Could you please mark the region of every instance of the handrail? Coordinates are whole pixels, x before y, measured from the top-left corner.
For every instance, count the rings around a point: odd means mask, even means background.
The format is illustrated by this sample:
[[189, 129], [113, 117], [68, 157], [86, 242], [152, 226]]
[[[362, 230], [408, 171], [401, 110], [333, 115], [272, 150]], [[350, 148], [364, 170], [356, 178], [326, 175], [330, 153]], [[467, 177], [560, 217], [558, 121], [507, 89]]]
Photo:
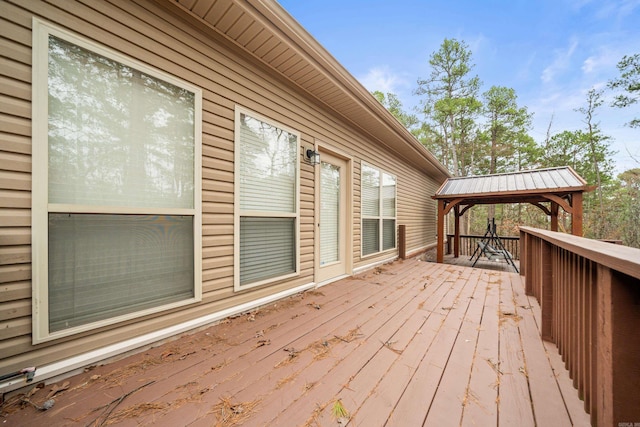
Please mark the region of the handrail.
[[[468, 235], [460, 235], [460, 255], [472, 256], [477, 247], [477, 243], [483, 239], [484, 235]], [[514, 260], [519, 260], [520, 245], [519, 244], [520, 236], [500, 236], [500, 238], [505, 247], [511, 254]], [[447, 248], [447, 255], [452, 253], [454, 234], [446, 234], [448, 243]]]
[[640, 336], [636, 330], [640, 325], [640, 249], [554, 232], [527, 227], [520, 227], [521, 275], [525, 276], [525, 292], [538, 298], [541, 308], [541, 337], [556, 344], [580, 397], [585, 401], [585, 411], [591, 414], [592, 425], [613, 426], [640, 421]]

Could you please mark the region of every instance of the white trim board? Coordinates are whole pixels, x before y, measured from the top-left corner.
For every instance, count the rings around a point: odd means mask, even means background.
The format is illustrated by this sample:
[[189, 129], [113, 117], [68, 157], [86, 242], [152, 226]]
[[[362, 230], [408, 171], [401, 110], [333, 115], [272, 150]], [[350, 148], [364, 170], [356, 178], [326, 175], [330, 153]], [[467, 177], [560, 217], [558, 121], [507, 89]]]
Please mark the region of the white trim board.
[[[316, 287], [316, 283], [312, 282], [236, 306], [189, 321], [104, 347], [57, 362], [43, 366], [37, 367], [36, 373], [31, 384], [66, 375], [73, 375], [73, 371], [126, 353], [141, 349], [152, 344], [213, 323], [233, 315], [249, 311], [255, 308]], [[0, 384], [0, 394], [8, 392], [26, 386], [23, 378], [16, 379]]]
[[353, 275], [372, 269], [380, 265], [386, 264], [394, 261], [398, 259], [398, 255], [394, 254], [393, 256], [373, 263], [358, 267], [353, 269]]

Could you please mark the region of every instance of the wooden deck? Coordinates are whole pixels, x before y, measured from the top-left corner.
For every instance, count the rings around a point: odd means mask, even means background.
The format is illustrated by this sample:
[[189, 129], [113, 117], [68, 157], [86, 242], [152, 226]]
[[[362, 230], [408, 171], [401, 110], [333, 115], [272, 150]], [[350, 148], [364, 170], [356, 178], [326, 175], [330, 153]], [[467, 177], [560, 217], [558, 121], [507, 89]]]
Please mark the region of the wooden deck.
[[[94, 369], [42, 389], [29, 398], [40, 406], [53, 388], [67, 388], [56, 394], [54, 408], [40, 412], [30, 405], [17, 403], [19, 396], [8, 400], [3, 408], [5, 425], [102, 425], [233, 426], [332, 426], [343, 425], [364, 426], [552, 426], [589, 425], [589, 419], [554, 346], [540, 341], [539, 308], [534, 299], [526, 296], [519, 275], [501, 272], [425, 262], [411, 258], [288, 299], [146, 351]], [[350, 417], [337, 420], [333, 413], [343, 407]]]

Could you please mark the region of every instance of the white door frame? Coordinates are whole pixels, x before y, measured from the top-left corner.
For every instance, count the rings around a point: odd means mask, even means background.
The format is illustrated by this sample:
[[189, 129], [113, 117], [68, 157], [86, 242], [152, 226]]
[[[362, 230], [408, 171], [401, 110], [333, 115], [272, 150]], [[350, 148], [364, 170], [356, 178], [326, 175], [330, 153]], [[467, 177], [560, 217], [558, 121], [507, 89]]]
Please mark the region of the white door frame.
[[320, 153], [320, 160], [329, 162], [334, 161], [343, 162], [344, 171], [341, 171], [341, 190], [340, 217], [344, 227], [340, 250], [340, 263], [344, 264], [344, 268], [337, 271], [329, 266], [324, 272], [320, 264], [320, 214], [321, 164], [315, 168], [315, 201], [314, 205], [315, 215], [315, 254], [314, 259], [315, 279], [316, 285], [321, 286], [351, 275], [353, 270], [353, 169], [351, 157], [324, 144], [318, 144], [317, 149]]

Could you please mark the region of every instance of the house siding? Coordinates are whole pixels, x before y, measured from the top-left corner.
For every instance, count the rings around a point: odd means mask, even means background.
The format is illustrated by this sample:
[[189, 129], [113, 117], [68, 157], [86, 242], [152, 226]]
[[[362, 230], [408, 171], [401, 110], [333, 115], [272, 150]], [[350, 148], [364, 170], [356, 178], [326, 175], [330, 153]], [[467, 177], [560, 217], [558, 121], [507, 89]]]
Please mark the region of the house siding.
[[[397, 256], [397, 250], [361, 259], [360, 254], [360, 194], [359, 175], [362, 161], [381, 168], [397, 177], [397, 224], [407, 224], [407, 251], [417, 250], [435, 241], [435, 203], [427, 196], [434, 193], [440, 184], [383, 146], [370, 141], [357, 129], [266, 66], [245, 53], [234, 50], [228, 41], [212, 32], [205, 36], [187, 14], [174, 15], [171, 9], [150, 1], [51, 1], [0, 1], [0, 166], [0, 374], [27, 366], [47, 364], [239, 305], [276, 293], [314, 282], [315, 224], [315, 175], [313, 166], [300, 162], [300, 275], [292, 279], [241, 292], [233, 292], [234, 257], [234, 108], [239, 105], [301, 132], [302, 147], [325, 143], [350, 155], [353, 167], [353, 267], [357, 268]], [[195, 85], [203, 89], [202, 134], [202, 302], [33, 346], [31, 336], [31, 79], [31, 29], [34, 16], [60, 26]], [[294, 58], [283, 58], [282, 67], [289, 67]]]

